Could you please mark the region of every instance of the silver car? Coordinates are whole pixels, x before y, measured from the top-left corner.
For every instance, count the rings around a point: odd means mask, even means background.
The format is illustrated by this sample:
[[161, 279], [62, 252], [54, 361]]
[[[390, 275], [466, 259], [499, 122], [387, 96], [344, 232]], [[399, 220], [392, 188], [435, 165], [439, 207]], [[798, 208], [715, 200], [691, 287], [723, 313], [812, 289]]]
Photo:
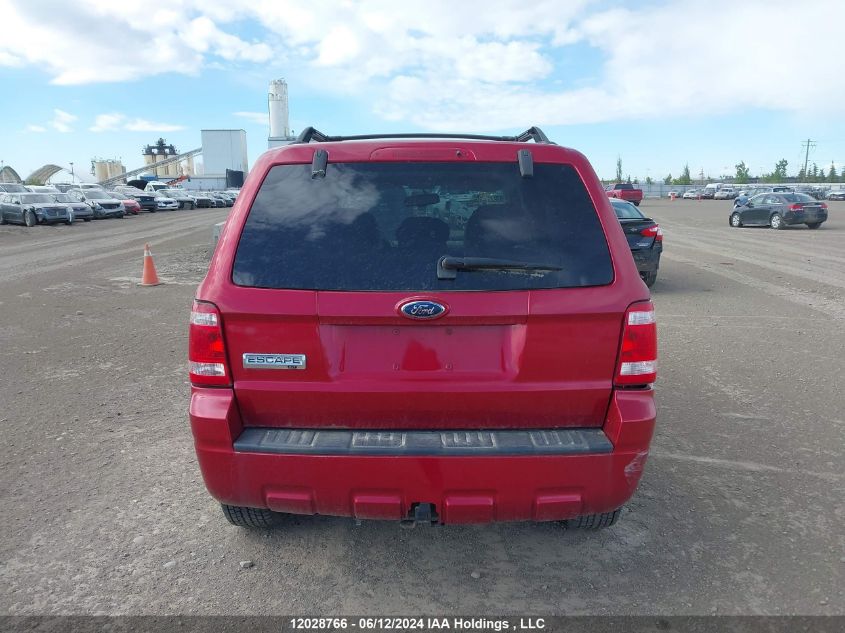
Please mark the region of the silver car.
[[114, 198], [113, 195], [101, 189], [96, 189], [91, 188], [83, 190], [71, 190], [67, 192], [75, 201], [84, 202], [90, 206], [93, 211], [93, 219], [100, 219], [112, 217], [123, 218], [125, 215], [125, 208], [121, 200]]

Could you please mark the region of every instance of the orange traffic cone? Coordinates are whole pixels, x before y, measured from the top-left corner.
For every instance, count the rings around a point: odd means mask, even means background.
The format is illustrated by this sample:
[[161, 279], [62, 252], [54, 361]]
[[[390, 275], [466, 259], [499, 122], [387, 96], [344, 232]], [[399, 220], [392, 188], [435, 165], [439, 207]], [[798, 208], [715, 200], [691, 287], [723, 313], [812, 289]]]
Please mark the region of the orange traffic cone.
[[144, 286], [154, 286], [162, 284], [158, 277], [152, 255], [148, 244], [145, 243], [142, 279], [139, 285]]

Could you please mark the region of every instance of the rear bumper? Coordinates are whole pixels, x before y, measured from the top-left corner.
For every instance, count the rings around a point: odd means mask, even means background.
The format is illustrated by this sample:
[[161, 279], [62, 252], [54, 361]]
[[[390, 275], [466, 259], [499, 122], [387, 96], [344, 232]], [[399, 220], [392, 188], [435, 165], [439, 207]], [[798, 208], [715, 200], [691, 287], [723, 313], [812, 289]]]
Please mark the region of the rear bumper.
[[190, 418], [198, 459], [206, 486], [213, 497], [226, 504], [265, 508], [293, 514], [320, 514], [360, 518], [398, 520], [406, 517], [414, 503], [433, 503], [443, 523], [484, 523], [493, 521], [560, 520], [586, 514], [610, 511], [624, 504], [634, 492], [642, 474], [655, 421], [653, 390], [615, 392], [601, 433], [605, 441], [592, 445], [598, 452], [546, 455], [504, 454], [470, 455], [328, 454], [263, 452], [253, 443], [238, 441], [245, 434], [231, 389], [192, 388]]
[[661, 248], [646, 248], [648, 249], [635, 250], [631, 252], [639, 272], [650, 272], [657, 271], [659, 267], [660, 257], [662, 250]]
[[787, 225], [810, 223], [819, 223], [827, 221], [828, 215], [826, 211], [802, 212], [799, 213], [788, 211], [783, 216], [784, 221]]

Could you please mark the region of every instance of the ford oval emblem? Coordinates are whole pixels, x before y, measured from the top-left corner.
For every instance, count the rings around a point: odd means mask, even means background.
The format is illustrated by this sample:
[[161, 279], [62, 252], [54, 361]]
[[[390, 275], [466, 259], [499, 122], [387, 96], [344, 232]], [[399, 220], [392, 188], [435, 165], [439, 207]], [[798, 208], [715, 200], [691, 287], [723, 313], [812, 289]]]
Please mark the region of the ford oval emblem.
[[444, 305], [430, 300], [413, 300], [401, 304], [400, 310], [403, 315], [411, 319], [420, 320], [428, 320], [435, 319], [444, 315], [447, 309]]

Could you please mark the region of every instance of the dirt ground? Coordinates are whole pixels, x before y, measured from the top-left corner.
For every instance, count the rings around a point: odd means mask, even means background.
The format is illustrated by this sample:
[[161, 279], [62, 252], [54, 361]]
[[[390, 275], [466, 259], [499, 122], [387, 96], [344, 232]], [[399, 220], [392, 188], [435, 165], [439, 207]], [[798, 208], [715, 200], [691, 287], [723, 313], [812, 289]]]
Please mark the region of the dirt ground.
[[[732, 229], [728, 225], [729, 201], [645, 201], [641, 209], [665, 227], [665, 256], [653, 293], [658, 312], [660, 340], [659, 426], [641, 486], [616, 527], [596, 533], [569, 532], [554, 524], [507, 524], [401, 530], [397, 524], [296, 516], [269, 534], [229, 526], [202, 485], [187, 420], [186, 339], [189, 306], [208, 259], [211, 228], [228, 210], [180, 211], [64, 227], [0, 227], [0, 427], [4, 436], [0, 450], [0, 614], [514, 614], [845, 614], [845, 459], [845, 335], [845, 203], [830, 203], [832, 219], [819, 230]], [[163, 287], [138, 288], [144, 241], [152, 245]]]

